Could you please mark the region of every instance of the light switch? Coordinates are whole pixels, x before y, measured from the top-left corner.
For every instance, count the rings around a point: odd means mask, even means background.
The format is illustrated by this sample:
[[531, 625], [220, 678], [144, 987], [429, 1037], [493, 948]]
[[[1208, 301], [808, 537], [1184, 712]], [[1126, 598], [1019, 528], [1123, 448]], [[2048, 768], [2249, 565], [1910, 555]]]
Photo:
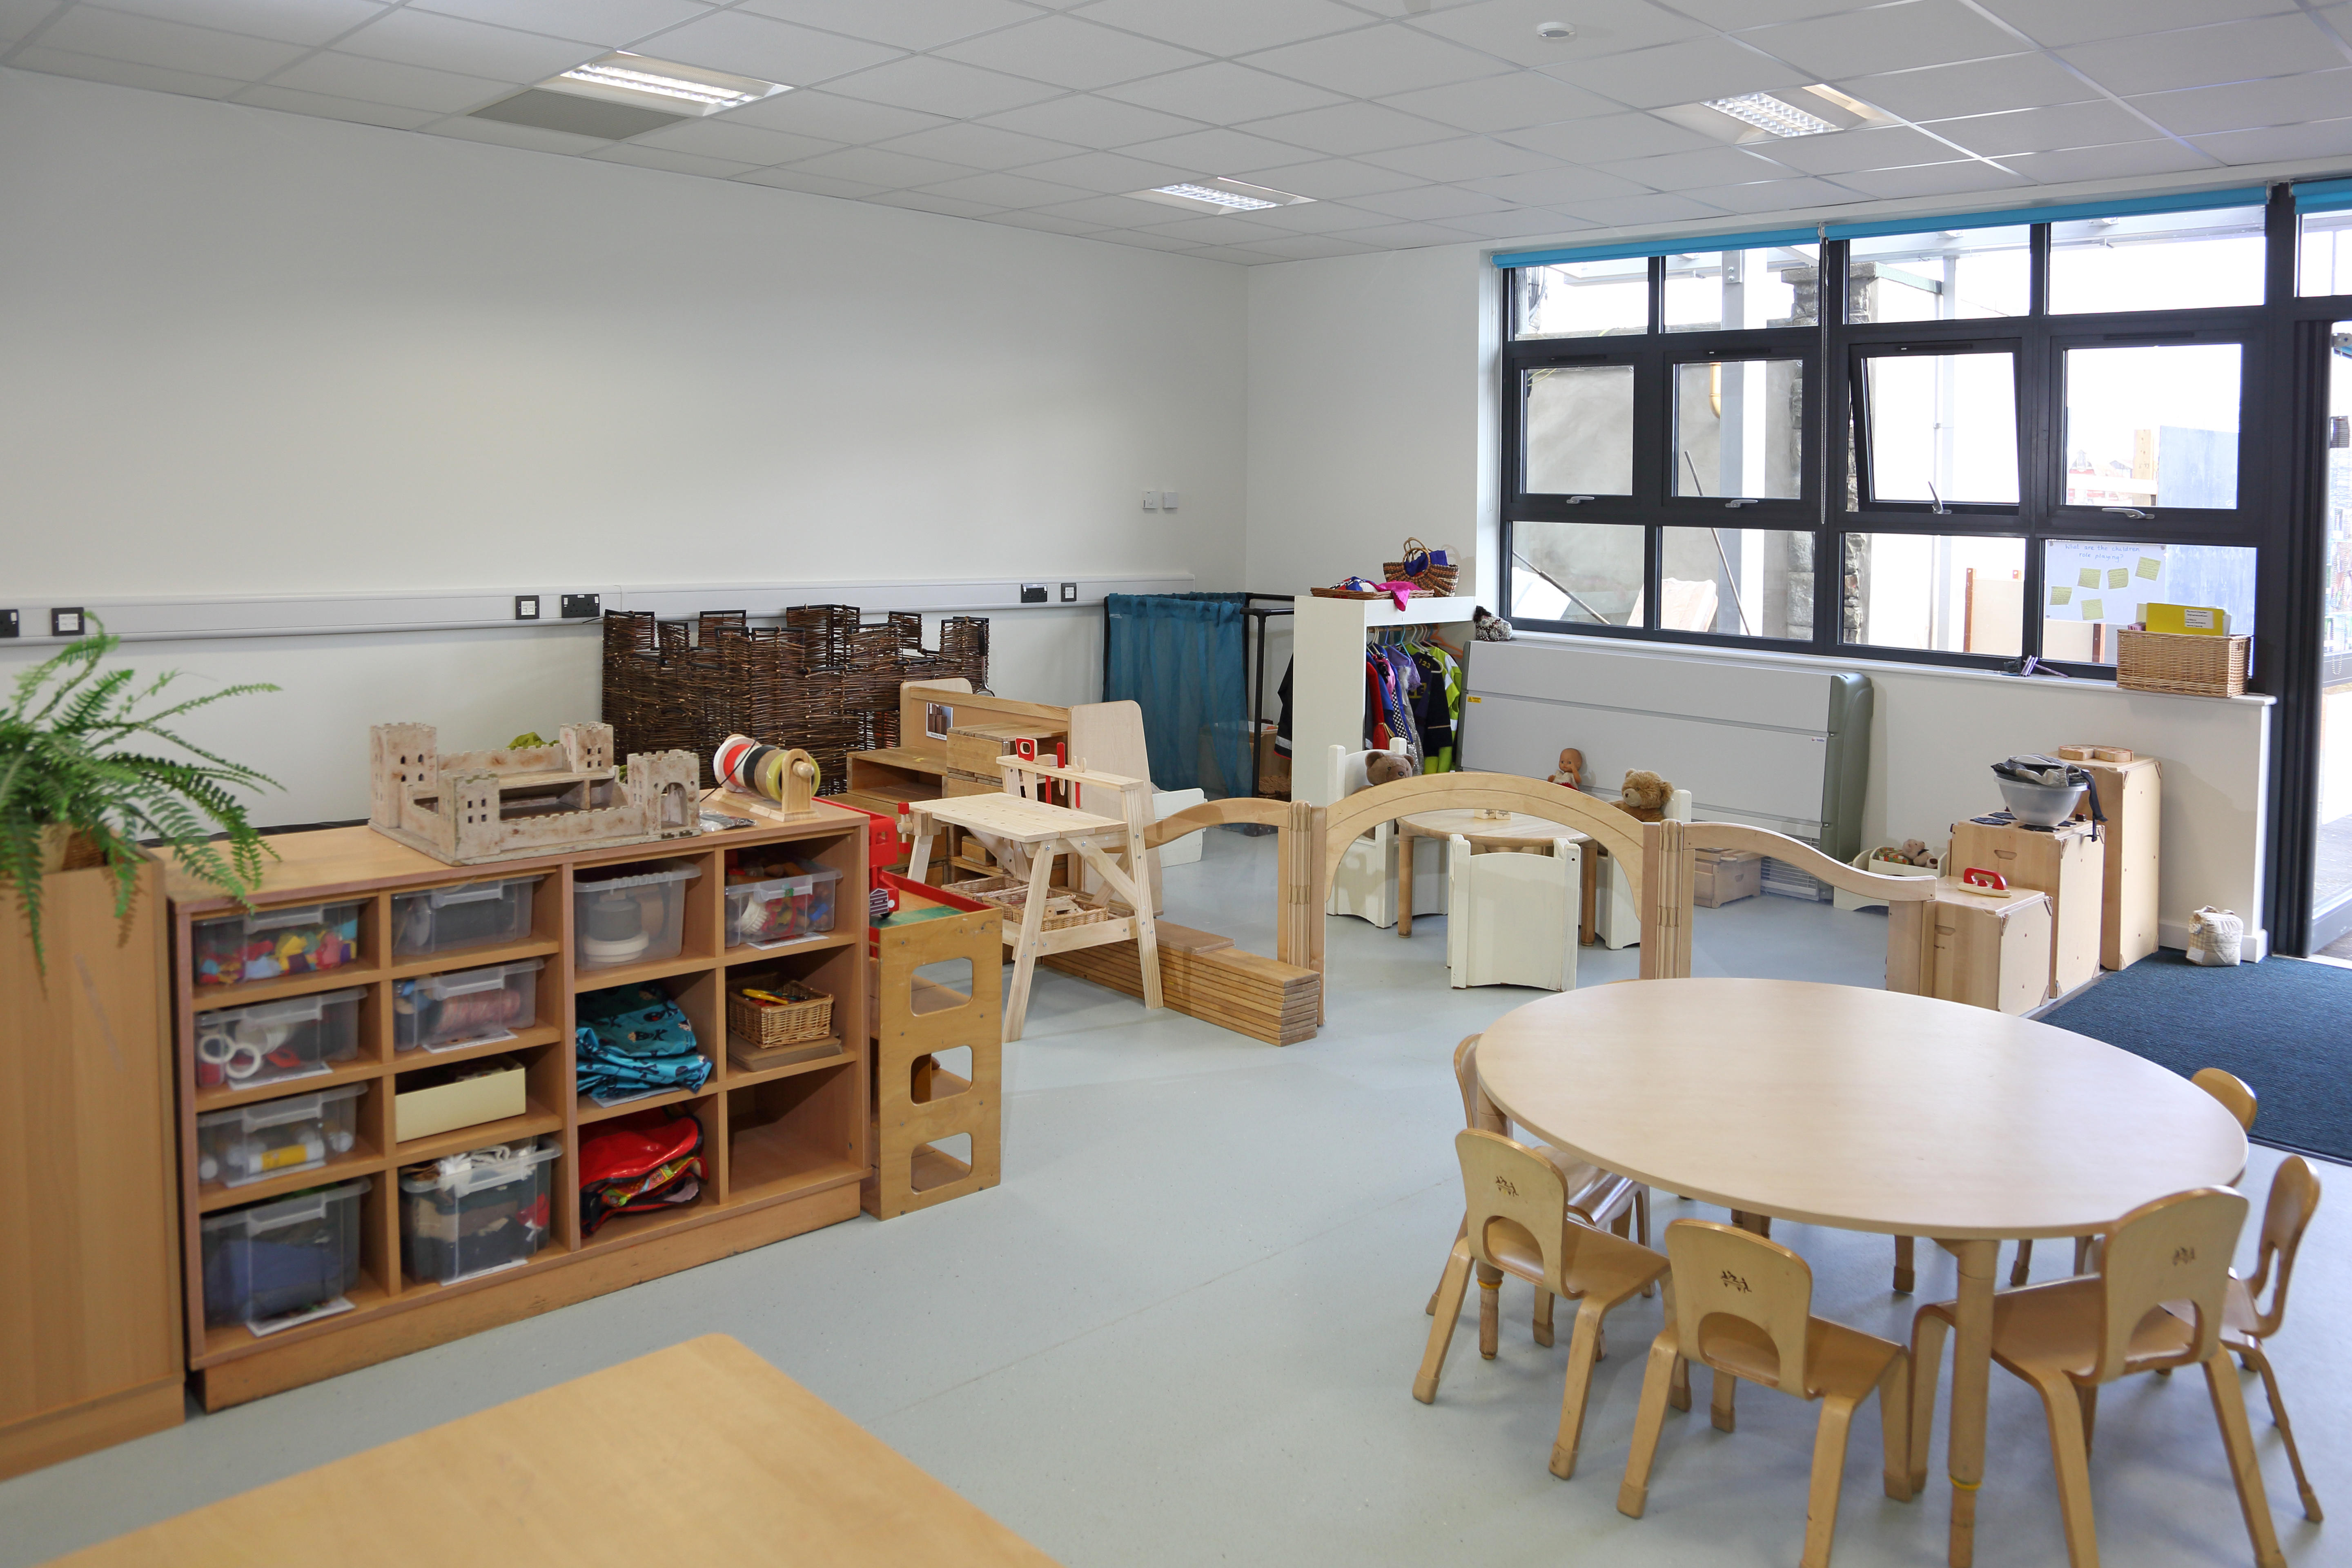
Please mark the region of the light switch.
[[517, 620], [535, 621], [541, 618], [539, 595], [517, 595], [514, 600], [514, 616]]
[[1160, 492], [1146, 489], [1142, 494], [1142, 510], [1150, 511], [1160, 510]]
[[85, 635], [85, 611], [79, 607], [52, 607], [49, 613], [51, 637], [79, 637]]
[[1060, 600], [1064, 603], [1075, 603], [1078, 597], [1078, 587], [1076, 582], [1063, 582], [1060, 585]]
[[1161, 510], [1171, 511], [1178, 510], [1178, 492], [1171, 490], [1161, 492], [1160, 505]]

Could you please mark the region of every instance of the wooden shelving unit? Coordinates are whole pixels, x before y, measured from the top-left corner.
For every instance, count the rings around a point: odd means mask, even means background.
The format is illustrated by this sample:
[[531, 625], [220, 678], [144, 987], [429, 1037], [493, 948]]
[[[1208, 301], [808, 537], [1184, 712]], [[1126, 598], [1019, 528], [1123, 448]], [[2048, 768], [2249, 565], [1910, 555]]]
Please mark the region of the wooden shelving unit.
[[[866, 888], [866, 819], [822, 803], [814, 820], [482, 866], [449, 867], [362, 827], [280, 836], [256, 907], [298, 907], [335, 900], [361, 902], [357, 959], [331, 970], [225, 987], [194, 985], [192, 924], [236, 910], [235, 904], [194, 886], [172, 885], [173, 989], [188, 1357], [207, 1409], [219, 1409], [855, 1216], [870, 1160], [866, 900], [837, 895], [834, 932], [772, 950], [725, 947], [724, 855], [730, 849], [793, 843], [802, 858], [842, 872], [837, 889]], [[352, 1310], [258, 1338], [244, 1327], [205, 1324], [201, 1224], [208, 1215], [357, 1177], [372, 1182], [362, 1204], [362, 1279], [346, 1293]], [[521, 1265], [448, 1285], [407, 1279], [402, 1268], [396, 1184], [401, 1168], [462, 1151], [544, 1135], [561, 1142], [551, 1170], [551, 1226], [541, 1251]], [[655, 983], [677, 999], [715, 1070], [704, 1087], [605, 1108], [577, 1093], [572, 1043], [577, 995], [630, 983]], [[246, 1089], [196, 1086], [196, 1012], [361, 987], [359, 1055], [324, 1073]], [[705, 1177], [694, 1204], [610, 1219], [593, 1237], [581, 1235], [577, 1165], [582, 1133], [610, 1119], [660, 1106], [682, 1107], [702, 1123]], [[197, 1179], [196, 1114], [362, 1082], [353, 1147], [324, 1166], [232, 1188]], [[695, 861], [703, 874], [688, 885], [682, 951], [676, 959], [606, 968], [578, 967], [572, 933], [573, 879], [652, 861]], [[393, 997], [396, 981], [540, 957], [535, 1017], [505, 1040], [437, 1052], [394, 1051]], [[791, 976], [834, 996], [833, 1027], [850, 1047], [843, 1055], [752, 1073], [735, 1067], [726, 1050], [724, 985], [756, 969]], [[394, 896], [424, 889], [518, 877], [539, 877], [528, 940], [394, 963], [389, 951]], [[403, 1078], [421, 1069], [493, 1054], [525, 1064], [526, 1114], [401, 1143], [393, 1139], [392, 1098]]]

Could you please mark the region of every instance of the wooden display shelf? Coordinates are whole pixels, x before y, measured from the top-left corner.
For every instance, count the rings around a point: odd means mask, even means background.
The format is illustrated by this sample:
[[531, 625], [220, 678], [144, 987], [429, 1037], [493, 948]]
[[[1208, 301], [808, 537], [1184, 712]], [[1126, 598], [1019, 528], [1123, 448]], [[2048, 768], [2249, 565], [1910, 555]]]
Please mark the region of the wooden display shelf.
[[[845, 1047], [836, 1053], [763, 1069], [751, 1070], [737, 1067], [730, 1058], [722, 1071], [724, 1087], [740, 1088], [784, 1079], [843, 1065], [856, 1057], [856, 1051]], [[829, 1042], [838, 1047], [844, 1044], [836, 1035]], [[817, 1045], [828, 1042], [812, 1041], [805, 1044]]]
[[[174, 1022], [180, 1080], [180, 1168], [188, 1344], [206, 1407], [222, 1408], [851, 1217], [867, 1158], [867, 1056], [860, 1050], [760, 1073], [738, 1073], [725, 1058], [724, 988], [730, 972], [776, 962], [835, 997], [834, 1030], [853, 1041], [867, 1037], [863, 965], [866, 901], [840, 898], [835, 931], [783, 948], [723, 950], [725, 850], [782, 844], [843, 874], [841, 887], [864, 889], [867, 819], [821, 803], [814, 816], [661, 845], [633, 845], [478, 867], [450, 867], [361, 827], [278, 836], [257, 901], [264, 906], [362, 901], [359, 962], [286, 980], [194, 991], [191, 963], [190, 923], [237, 909], [205, 888], [174, 879], [173, 910]], [[352, 1310], [258, 1339], [243, 1327], [203, 1323], [201, 1221], [207, 1215], [362, 1174], [373, 1184], [361, 1206], [362, 1280], [347, 1293]], [[401, 1168], [464, 1151], [551, 1136], [562, 1151], [549, 1168], [551, 1231], [530, 1260], [452, 1286], [403, 1278], [397, 1186]], [[323, 1074], [243, 1089], [194, 1088], [194, 1012], [351, 986], [363, 986], [359, 1057]], [[678, 998], [718, 1070], [706, 1086], [604, 1109], [578, 1095], [572, 1042], [578, 994], [649, 981]], [[360, 1101], [357, 1149], [325, 1167], [231, 1190], [196, 1182], [194, 1113], [297, 1095], [354, 1081], [383, 1083]], [[581, 1138], [605, 1121], [639, 1111], [690, 1104], [705, 1126], [703, 1189], [693, 1205], [614, 1217], [593, 1238], [581, 1236], [577, 1163]], [[656, 860], [693, 860], [703, 875], [687, 886], [682, 953], [673, 960], [581, 972], [573, 963], [573, 879]], [[541, 957], [536, 1021], [509, 1038], [437, 1053], [393, 1049], [393, 991], [397, 980]], [[539, 875], [530, 935], [521, 942], [386, 963], [394, 895], [487, 879]], [[392, 1140], [392, 1083], [399, 1076], [472, 1057], [518, 1055], [529, 1074], [526, 1114], [399, 1144]]]

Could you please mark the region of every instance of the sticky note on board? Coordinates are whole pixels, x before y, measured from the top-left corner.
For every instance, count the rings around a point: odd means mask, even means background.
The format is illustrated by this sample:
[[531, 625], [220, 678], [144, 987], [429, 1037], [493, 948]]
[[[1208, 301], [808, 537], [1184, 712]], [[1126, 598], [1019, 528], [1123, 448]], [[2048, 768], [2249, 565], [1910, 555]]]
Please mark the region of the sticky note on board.
[[2143, 556], [2138, 559], [2136, 569], [2136, 574], [2139, 578], [2153, 582], [2159, 577], [2163, 564], [2159, 559]]
[[2126, 568], [2112, 568], [2107, 573], [2106, 586], [2112, 589], [2121, 589], [2128, 586], [2131, 580], [2131, 571]]
[[2092, 567], [2084, 567], [2079, 570], [2078, 585], [2086, 588], [2098, 588], [2101, 584], [2101, 576], [2098, 569]]
[[2082, 603], [2082, 618], [2086, 621], [2104, 621], [2104, 600], [2096, 598], [2086, 598]]
[[2067, 585], [2055, 585], [2051, 590], [2051, 602], [2054, 605], [2064, 605], [2069, 604], [2073, 591], [2072, 587]]

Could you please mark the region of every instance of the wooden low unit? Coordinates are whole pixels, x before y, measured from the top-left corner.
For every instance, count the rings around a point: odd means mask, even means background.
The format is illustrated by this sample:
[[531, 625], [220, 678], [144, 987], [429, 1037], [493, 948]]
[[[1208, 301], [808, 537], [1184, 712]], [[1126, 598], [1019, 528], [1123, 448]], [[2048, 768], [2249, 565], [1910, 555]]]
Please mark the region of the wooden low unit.
[[[1161, 921], [1157, 926], [1163, 1001], [1172, 1010], [1280, 1047], [1315, 1037], [1320, 1016], [1321, 976], [1315, 972], [1238, 949], [1227, 938]], [[1126, 941], [1076, 952], [1051, 954], [1040, 960], [1046, 967], [1098, 984], [1139, 999], [1144, 994], [1137, 943]]]
[[[967, 900], [924, 896], [904, 879], [895, 879], [901, 913], [946, 908], [954, 912], [905, 925], [887, 925], [872, 931], [868, 1013], [873, 1034], [871, 1166], [860, 1191], [865, 1212], [887, 1219], [994, 1186], [1001, 1181], [1002, 1099], [1003, 910]], [[968, 990], [919, 976], [920, 969], [961, 960], [969, 965]], [[964, 1052], [966, 1074], [954, 1073], [940, 1057]], [[940, 1145], [959, 1137], [966, 1139], [968, 1158]]]

